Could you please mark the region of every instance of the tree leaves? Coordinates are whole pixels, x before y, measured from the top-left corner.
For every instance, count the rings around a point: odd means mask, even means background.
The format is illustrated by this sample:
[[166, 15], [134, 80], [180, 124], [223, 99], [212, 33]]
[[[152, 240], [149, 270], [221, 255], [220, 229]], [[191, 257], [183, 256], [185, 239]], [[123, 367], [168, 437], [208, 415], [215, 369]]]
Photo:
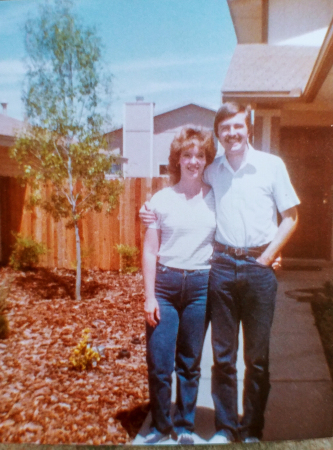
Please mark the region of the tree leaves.
[[[110, 169], [116, 158], [106, 151], [106, 142], [103, 136], [103, 126], [108, 119], [107, 110], [102, 114], [105, 98], [109, 99], [111, 78], [104, 70], [101, 49], [101, 42], [95, 31], [84, 26], [80, 20], [72, 11], [72, 2], [68, 0], [55, 0], [41, 6], [39, 17], [26, 21], [26, 49], [28, 56], [28, 66], [23, 97], [29, 124], [17, 137], [16, 142], [11, 151], [11, 156], [16, 159], [22, 168], [23, 178], [31, 187], [30, 207], [41, 206], [57, 220], [67, 218], [67, 226], [76, 228], [77, 279], [76, 296], [80, 299], [81, 253], [78, 223], [89, 210], [102, 211], [104, 202], [108, 204], [108, 210], [115, 208], [121, 188], [120, 180], [110, 181], [105, 179], [105, 175]], [[43, 184], [48, 194], [45, 200], [41, 194]]]

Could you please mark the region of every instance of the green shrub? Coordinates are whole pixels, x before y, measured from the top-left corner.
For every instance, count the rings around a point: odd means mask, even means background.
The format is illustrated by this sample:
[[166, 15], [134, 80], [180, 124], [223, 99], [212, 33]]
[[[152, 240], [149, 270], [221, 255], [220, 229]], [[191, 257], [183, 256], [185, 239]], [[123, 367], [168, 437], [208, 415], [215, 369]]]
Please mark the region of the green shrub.
[[117, 251], [120, 256], [120, 272], [127, 273], [133, 273], [137, 272], [139, 268], [136, 264], [137, 264], [137, 259], [139, 252], [138, 248], [134, 246], [133, 247], [125, 244], [116, 244], [115, 247]]
[[10, 265], [16, 270], [22, 270], [31, 268], [35, 266], [39, 263], [39, 256], [46, 253], [47, 249], [45, 245], [41, 243], [36, 242], [32, 237], [23, 237], [20, 233], [14, 234], [16, 241], [13, 247], [12, 253], [10, 257]]

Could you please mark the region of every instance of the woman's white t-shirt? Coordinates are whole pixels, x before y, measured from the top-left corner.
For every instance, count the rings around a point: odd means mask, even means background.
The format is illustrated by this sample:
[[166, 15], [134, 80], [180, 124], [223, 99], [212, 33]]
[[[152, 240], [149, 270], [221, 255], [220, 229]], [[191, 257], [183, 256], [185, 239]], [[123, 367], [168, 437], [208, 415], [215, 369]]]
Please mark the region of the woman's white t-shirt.
[[157, 221], [150, 225], [149, 228], [161, 229], [161, 241], [158, 255], [160, 263], [170, 267], [191, 270], [210, 269], [210, 260], [213, 250], [213, 244], [216, 226], [215, 209], [215, 202], [212, 188], [203, 198], [200, 194], [187, 201], [185, 194], [177, 193], [173, 187], [167, 187], [156, 193], [150, 201], [150, 207], [157, 217]]

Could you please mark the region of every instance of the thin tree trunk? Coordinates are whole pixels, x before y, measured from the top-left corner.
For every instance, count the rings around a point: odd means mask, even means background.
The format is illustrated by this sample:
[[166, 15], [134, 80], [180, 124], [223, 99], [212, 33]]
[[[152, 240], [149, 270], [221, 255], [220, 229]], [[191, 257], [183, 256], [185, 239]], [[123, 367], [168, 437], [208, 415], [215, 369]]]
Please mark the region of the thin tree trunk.
[[70, 197], [70, 201], [72, 208], [72, 212], [74, 220], [74, 224], [76, 244], [76, 283], [75, 296], [76, 300], [81, 300], [81, 293], [80, 295], [81, 287], [81, 257], [80, 238], [78, 224], [77, 219], [75, 219], [76, 213], [76, 203], [74, 195], [74, 190], [72, 172], [72, 161], [68, 151], [67, 153], [68, 155], [68, 169], [67, 167], [69, 179]]
[[80, 240], [78, 223], [76, 221], [74, 226], [75, 228], [76, 248], [76, 287], [75, 294], [76, 300], [81, 300], [81, 292], [80, 294], [81, 288], [81, 257]]

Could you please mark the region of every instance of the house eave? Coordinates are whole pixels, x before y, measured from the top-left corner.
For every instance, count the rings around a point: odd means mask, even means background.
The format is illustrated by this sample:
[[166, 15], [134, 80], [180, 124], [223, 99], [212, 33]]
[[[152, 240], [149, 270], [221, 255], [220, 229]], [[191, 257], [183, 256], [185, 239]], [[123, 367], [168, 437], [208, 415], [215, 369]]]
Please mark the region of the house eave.
[[333, 19], [332, 19], [324, 40], [319, 52], [312, 71], [305, 87], [303, 96], [306, 102], [312, 102], [315, 98], [318, 93], [328, 74], [333, 64]]
[[268, 34], [268, 0], [227, 0], [230, 13], [237, 38], [237, 42], [240, 44], [249, 43], [263, 43], [267, 42]]
[[262, 92], [255, 91], [257, 92], [242, 91], [232, 92], [230, 91], [226, 92], [222, 92], [222, 96], [223, 102], [231, 101], [235, 101], [245, 103], [265, 103], [298, 102], [302, 100], [302, 91], [299, 89], [298, 89], [292, 91]]

